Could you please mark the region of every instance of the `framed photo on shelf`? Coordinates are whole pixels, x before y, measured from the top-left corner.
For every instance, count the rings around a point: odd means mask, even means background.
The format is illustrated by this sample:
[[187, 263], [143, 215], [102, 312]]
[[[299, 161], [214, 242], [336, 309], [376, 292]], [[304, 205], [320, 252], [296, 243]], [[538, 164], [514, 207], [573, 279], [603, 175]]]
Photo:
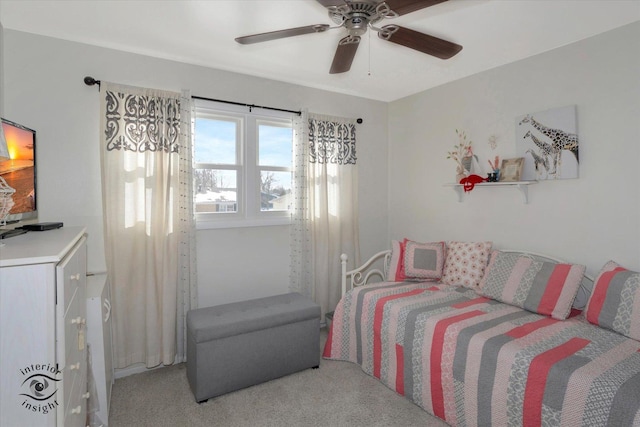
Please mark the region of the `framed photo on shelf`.
[[504, 159], [501, 166], [500, 173], [500, 182], [511, 182], [520, 181], [523, 167], [524, 163], [524, 157], [519, 157], [521, 158]]

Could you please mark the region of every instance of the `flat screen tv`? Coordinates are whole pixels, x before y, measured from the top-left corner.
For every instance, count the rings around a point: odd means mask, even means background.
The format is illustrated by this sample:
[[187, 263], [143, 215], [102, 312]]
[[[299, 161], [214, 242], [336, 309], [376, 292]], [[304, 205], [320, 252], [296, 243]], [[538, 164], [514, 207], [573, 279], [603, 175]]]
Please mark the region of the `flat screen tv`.
[[36, 131], [2, 118], [1, 122], [8, 148], [10, 159], [0, 160], [0, 174], [11, 188], [16, 190], [13, 196], [14, 205], [6, 219], [7, 223], [16, 222], [23, 220], [37, 218], [36, 187]]

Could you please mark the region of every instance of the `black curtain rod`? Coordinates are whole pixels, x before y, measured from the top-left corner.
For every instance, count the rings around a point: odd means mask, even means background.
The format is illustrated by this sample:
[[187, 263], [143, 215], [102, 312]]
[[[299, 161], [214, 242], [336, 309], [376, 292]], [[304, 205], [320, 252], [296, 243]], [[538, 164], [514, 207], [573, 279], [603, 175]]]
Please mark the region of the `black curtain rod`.
[[[224, 100], [208, 98], [206, 97], [192, 96], [193, 99], [197, 99], [209, 101], [219, 102], [229, 104], [242, 106], [247, 107], [251, 110], [253, 108], [259, 108], [278, 111], [293, 113], [301, 116], [301, 111], [297, 111], [277, 108], [244, 103]], [[364, 123], [362, 118], [361, 118], [356, 119], [358, 124]]]
[[[192, 99], [196, 99], [223, 103], [248, 107], [251, 112], [251, 108], [258, 108], [291, 113], [301, 115], [301, 111], [297, 111], [257, 105], [224, 100], [210, 98], [197, 96], [192, 96]], [[89, 76], [84, 77], [84, 83], [89, 86], [98, 85], [99, 89], [100, 87], [101, 81]], [[363, 123], [363, 119], [359, 118], [356, 120], [359, 124]]]
[[297, 111], [272, 107], [249, 104], [238, 102], [223, 100], [204, 97], [196, 96], [192, 96], [192, 99], [196, 99], [223, 103], [248, 107], [250, 111], [254, 108], [258, 108], [284, 112], [293, 113], [301, 116], [301, 111]]
[[[252, 108], [259, 108], [278, 111], [294, 113], [301, 116], [301, 111], [296, 111], [264, 106], [249, 104], [231, 101], [222, 100], [196, 96], [192, 96], [192, 99], [197, 99], [224, 103], [242, 106], [248, 107], [251, 111]], [[84, 83], [89, 86], [97, 85], [100, 89], [101, 81], [87, 75], [84, 79]]]

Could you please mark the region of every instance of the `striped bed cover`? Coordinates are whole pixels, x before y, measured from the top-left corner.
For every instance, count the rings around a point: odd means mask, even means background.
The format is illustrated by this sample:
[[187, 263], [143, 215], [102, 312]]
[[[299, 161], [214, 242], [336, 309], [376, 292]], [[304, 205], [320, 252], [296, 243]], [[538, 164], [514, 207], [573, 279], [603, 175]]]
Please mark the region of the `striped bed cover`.
[[640, 342], [587, 323], [578, 316], [561, 321], [533, 313], [477, 295], [473, 290], [431, 283], [395, 283], [385, 282], [359, 287], [347, 293], [336, 308], [323, 354], [325, 358], [358, 363], [364, 371], [434, 415], [454, 426], [621, 426], [640, 425]]

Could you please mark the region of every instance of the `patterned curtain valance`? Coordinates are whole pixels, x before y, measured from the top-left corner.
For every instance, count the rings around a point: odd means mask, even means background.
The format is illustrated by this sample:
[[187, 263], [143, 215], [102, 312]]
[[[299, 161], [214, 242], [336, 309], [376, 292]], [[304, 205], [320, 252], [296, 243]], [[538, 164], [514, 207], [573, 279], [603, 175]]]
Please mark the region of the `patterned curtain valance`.
[[106, 90], [104, 94], [106, 103], [105, 124], [106, 149], [110, 151], [115, 150], [124, 150], [140, 152], [155, 152], [176, 153], [180, 150], [178, 141], [180, 126], [180, 97], [168, 97], [146, 94], [134, 94], [118, 91]]
[[314, 117], [309, 117], [309, 131], [310, 163], [329, 164], [356, 164], [356, 128], [355, 123]]

